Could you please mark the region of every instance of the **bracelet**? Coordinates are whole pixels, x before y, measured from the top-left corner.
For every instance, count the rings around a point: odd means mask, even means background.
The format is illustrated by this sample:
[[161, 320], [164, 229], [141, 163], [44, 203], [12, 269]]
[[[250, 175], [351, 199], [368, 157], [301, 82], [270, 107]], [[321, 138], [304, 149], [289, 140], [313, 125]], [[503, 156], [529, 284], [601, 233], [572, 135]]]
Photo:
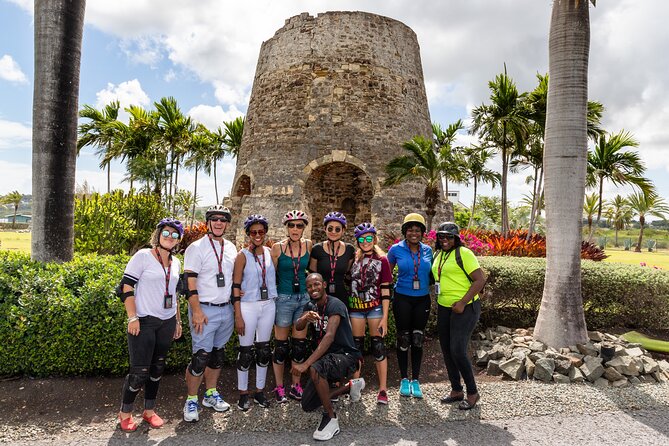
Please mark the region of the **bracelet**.
[[135, 316], [129, 317], [127, 321], [128, 325], [129, 324], [140, 319], [139, 318], [136, 314]]

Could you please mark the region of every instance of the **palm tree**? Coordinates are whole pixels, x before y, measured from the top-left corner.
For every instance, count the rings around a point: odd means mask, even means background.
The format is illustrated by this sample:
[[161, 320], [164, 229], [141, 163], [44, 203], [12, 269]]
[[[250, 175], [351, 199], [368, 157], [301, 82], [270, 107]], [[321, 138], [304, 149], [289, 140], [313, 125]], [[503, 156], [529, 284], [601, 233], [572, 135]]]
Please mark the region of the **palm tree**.
[[465, 160], [461, 153], [462, 149], [454, 147], [454, 143], [458, 131], [465, 128], [460, 119], [454, 123], [449, 125], [445, 131], [442, 129], [440, 124], [436, 123], [432, 123], [433, 137], [436, 150], [443, 153], [441, 160], [443, 165], [443, 169], [442, 173], [443, 177], [444, 195], [448, 201], [448, 180], [462, 184], [468, 180], [465, 174]]
[[498, 74], [494, 80], [489, 82], [491, 104], [487, 105], [483, 104], [475, 108], [472, 113], [473, 122], [470, 133], [478, 133], [480, 139], [497, 147], [501, 151], [502, 163], [501, 186], [502, 192], [502, 233], [507, 235], [509, 230], [508, 215], [507, 188], [509, 164], [515, 148], [522, 147], [526, 136], [528, 122], [523, 104], [526, 93], [519, 94], [514, 81], [506, 74], [506, 65], [504, 73]]
[[629, 205], [628, 201], [620, 195], [616, 195], [613, 200], [607, 202], [608, 205], [605, 210], [605, 216], [610, 225], [614, 226], [615, 236], [614, 246], [618, 248], [618, 232], [626, 227], [630, 224], [633, 216], [632, 210]]
[[627, 197], [627, 199], [634, 215], [639, 215], [640, 231], [638, 241], [635, 250], [637, 252], [641, 252], [641, 246], [645, 224], [645, 219], [646, 215], [658, 217], [664, 220], [669, 212], [669, 207], [665, 201], [654, 192], [645, 193], [637, 192]]
[[170, 175], [168, 198], [168, 209], [174, 210], [172, 196], [177, 192], [178, 176], [178, 170], [181, 158], [185, 155], [192, 128], [192, 122], [190, 117], [184, 116], [179, 107], [175, 98], [171, 97], [164, 97], [158, 102], [154, 103], [159, 120], [158, 128], [159, 128], [158, 144], [167, 153], [169, 153]]
[[595, 193], [585, 196], [585, 200], [583, 206], [583, 212], [587, 220], [588, 224], [588, 233], [592, 235], [592, 231], [593, 217], [597, 213], [598, 207], [598, 197]]
[[192, 214], [192, 220], [191, 224], [193, 224], [195, 219], [195, 207], [197, 200], [197, 187], [198, 173], [199, 169], [204, 168], [206, 172], [211, 170], [211, 155], [212, 149], [216, 150], [217, 144], [214, 137], [211, 132], [202, 125], [198, 124], [195, 132], [192, 136], [189, 147], [189, 156], [185, 163], [186, 167], [193, 168], [195, 173], [194, 188], [192, 195], [193, 199]]
[[[598, 187], [599, 202], [597, 216], [597, 225], [601, 219], [603, 196], [603, 187], [605, 180], [610, 180], [615, 186], [630, 184], [637, 187], [644, 193], [652, 191], [653, 187], [650, 180], [642, 176], [646, 168], [638, 153], [633, 151], [623, 151], [629, 147], [638, 147], [638, 141], [628, 132], [623, 130], [608, 138], [604, 135], [601, 136], [593, 151], [588, 153], [588, 164], [587, 187]], [[591, 230], [588, 238], [590, 242], [592, 235]]]
[[216, 203], [219, 203], [219, 199], [217, 181], [217, 164], [219, 160], [223, 159], [226, 153], [230, 153], [226, 144], [226, 135], [219, 126], [214, 134], [212, 134], [212, 139], [213, 143], [209, 155], [209, 164], [207, 168], [207, 174], [213, 173], [215, 191]]
[[34, 75], [32, 153], [33, 226], [31, 240], [31, 257], [38, 261], [70, 261], [73, 255], [74, 190], [75, 186], [77, 125], [80, 64], [85, 6], [85, 0], [34, 0]]
[[435, 151], [433, 142], [421, 136], [417, 136], [406, 142], [401, 146], [410, 154], [393, 158], [385, 168], [387, 176], [384, 182], [385, 186], [397, 185], [409, 180], [417, 179], [425, 184], [424, 199], [427, 217], [427, 228], [429, 232], [436, 211], [436, 207], [440, 200], [440, 189], [442, 178], [442, 164], [440, 159], [441, 153]]
[[128, 173], [125, 179], [132, 181], [137, 180], [144, 183], [146, 192], [151, 191], [160, 197], [167, 174], [167, 154], [156, 142], [159, 136], [159, 115], [154, 111], [148, 111], [139, 106], [131, 106], [125, 110], [130, 114], [129, 124], [115, 123], [119, 128], [119, 139], [121, 146], [119, 150], [122, 158], [126, 163]]
[[79, 117], [89, 119], [89, 122], [84, 123], [79, 126], [79, 138], [77, 144], [77, 153], [79, 154], [81, 149], [89, 145], [97, 147], [96, 155], [101, 157], [100, 168], [107, 168], [107, 193], [111, 192], [110, 181], [110, 163], [118, 155], [112, 151], [116, 140], [118, 127], [113, 124], [118, 120], [118, 116], [120, 105], [119, 101], [113, 101], [106, 105], [101, 111], [89, 105], [84, 105], [84, 107], [79, 113]]
[[227, 147], [227, 151], [233, 158], [237, 158], [241, 146], [245, 121], [245, 117], [237, 117], [232, 121], [224, 122], [225, 131], [224, 134], [224, 142]]
[[6, 204], [10, 204], [14, 206], [14, 213], [13, 217], [12, 228], [15, 228], [16, 221], [16, 217], [20, 203], [22, 199], [23, 195], [17, 191], [13, 191], [2, 197], [0, 197], [0, 203]]
[[589, 4], [586, 0], [553, 1], [549, 41], [549, 84], [546, 119], [544, 157], [546, 216], [546, 270], [542, 300], [533, 335], [539, 340], [553, 347], [562, 347], [584, 343], [588, 340], [581, 291], [581, 239], [583, 202], [587, 164], [587, 138], [588, 66], [590, 39]]
[[499, 173], [486, 168], [486, 164], [495, 155], [492, 151], [480, 146], [473, 145], [463, 150], [463, 154], [466, 161], [464, 168], [464, 172], [466, 176], [472, 179], [473, 183], [473, 198], [470, 217], [467, 228], [469, 229], [473, 223], [476, 206], [477, 192], [477, 187], [480, 182], [485, 183], [490, 183], [493, 188], [501, 183], [501, 177]]

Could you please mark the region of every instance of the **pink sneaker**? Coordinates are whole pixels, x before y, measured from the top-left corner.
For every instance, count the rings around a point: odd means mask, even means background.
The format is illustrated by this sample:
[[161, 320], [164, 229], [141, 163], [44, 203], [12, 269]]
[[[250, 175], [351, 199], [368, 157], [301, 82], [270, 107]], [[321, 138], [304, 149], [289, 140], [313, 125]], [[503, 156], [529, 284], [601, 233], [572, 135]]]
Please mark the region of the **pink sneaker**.
[[276, 386], [273, 391], [275, 394], [276, 403], [281, 404], [285, 403], [289, 400], [286, 398], [286, 394], [285, 389], [283, 385], [279, 386]]
[[388, 403], [388, 399], [387, 392], [384, 390], [380, 390], [377, 396], [377, 404], [387, 405]]
[[296, 384], [292, 385], [288, 395], [289, 397], [298, 401], [302, 400], [303, 390], [300, 383]]

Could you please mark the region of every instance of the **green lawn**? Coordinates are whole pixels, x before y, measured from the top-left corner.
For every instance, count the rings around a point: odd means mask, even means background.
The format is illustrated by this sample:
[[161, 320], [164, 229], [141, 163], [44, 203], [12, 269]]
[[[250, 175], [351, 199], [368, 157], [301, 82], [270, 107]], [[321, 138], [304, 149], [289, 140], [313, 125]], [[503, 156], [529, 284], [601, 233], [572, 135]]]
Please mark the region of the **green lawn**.
[[627, 251], [620, 249], [607, 248], [605, 252], [609, 257], [603, 261], [605, 262], [629, 264], [634, 265], [640, 265], [641, 263], [645, 263], [647, 267], [651, 267], [656, 266], [665, 270], [669, 270], [669, 252], [665, 250], [657, 252], [650, 252], [646, 249], [641, 252]]
[[23, 251], [29, 253], [30, 251], [31, 233], [22, 233], [6, 231], [0, 231], [0, 249], [5, 250], [19, 251]]

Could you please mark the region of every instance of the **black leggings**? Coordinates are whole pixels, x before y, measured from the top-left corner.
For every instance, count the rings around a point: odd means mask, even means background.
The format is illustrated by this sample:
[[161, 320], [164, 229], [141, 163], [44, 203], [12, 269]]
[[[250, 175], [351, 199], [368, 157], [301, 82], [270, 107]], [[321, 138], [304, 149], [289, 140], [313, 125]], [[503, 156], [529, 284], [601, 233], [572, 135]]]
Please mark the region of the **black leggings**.
[[[431, 303], [429, 295], [415, 297], [401, 294], [396, 292], [393, 301], [393, 312], [395, 320], [396, 330], [396, 334], [399, 338], [400, 332], [407, 331], [413, 334], [414, 330], [418, 330], [424, 332], [429, 316]], [[412, 379], [418, 379], [419, 377], [423, 353], [423, 348], [415, 346], [412, 342], [411, 349]], [[397, 354], [400, 372], [402, 378], [408, 378], [408, 350], [403, 351], [398, 347]]]
[[453, 392], [459, 392], [463, 390], [461, 379], [464, 380], [468, 394], [477, 394], [477, 388], [471, 363], [467, 353], [468, 344], [481, 313], [481, 304], [479, 299], [465, 306], [463, 313], [459, 314], [453, 312], [451, 308], [438, 305], [437, 324], [441, 348]]
[[135, 399], [140, 388], [145, 386], [144, 399], [144, 410], [152, 410], [155, 406], [160, 379], [166, 365], [166, 357], [172, 342], [176, 326], [176, 317], [165, 320], [150, 316], [140, 317], [140, 333], [136, 336], [128, 334], [128, 345], [130, 364], [130, 369], [123, 386], [121, 411], [125, 413], [132, 412]]

